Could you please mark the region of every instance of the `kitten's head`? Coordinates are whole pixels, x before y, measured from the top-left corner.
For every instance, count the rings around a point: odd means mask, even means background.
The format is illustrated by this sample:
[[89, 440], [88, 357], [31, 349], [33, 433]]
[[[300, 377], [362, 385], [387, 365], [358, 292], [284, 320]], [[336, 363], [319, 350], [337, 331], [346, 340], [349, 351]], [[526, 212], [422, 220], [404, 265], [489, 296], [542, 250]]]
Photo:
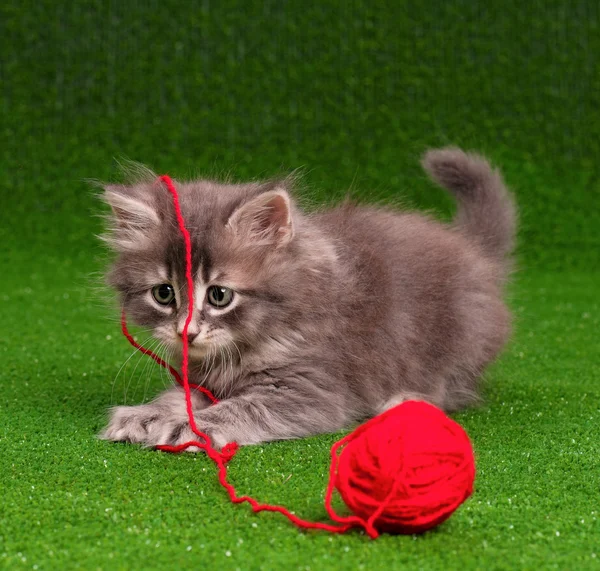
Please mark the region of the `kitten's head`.
[[[183, 215], [192, 240], [192, 274], [194, 282], [194, 310], [188, 333], [191, 360], [200, 360], [207, 355], [231, 354], [233, 349], [252, 347], [269, 336], [287, 312], [285, 300], [291, 298], [296, 274], [296, 214], [285, 183], [244, 184], [236, 185], [204, 181], [186, 183], [175, 182]], [[118, 254], [108, 276], [109, 283], [118, 290], [126, 314], [137, 323], [152, 330], [154, 336], [179, 353], [182, 348], [182, 332], [188, 312], [188, 298], [185, 278], [184, 245], [177, 223], [171, 195], [159, 179], [153, 176], [135, 184], [105, 186], [103, 198], [110, 205], [109, 226], [105, 239]]]

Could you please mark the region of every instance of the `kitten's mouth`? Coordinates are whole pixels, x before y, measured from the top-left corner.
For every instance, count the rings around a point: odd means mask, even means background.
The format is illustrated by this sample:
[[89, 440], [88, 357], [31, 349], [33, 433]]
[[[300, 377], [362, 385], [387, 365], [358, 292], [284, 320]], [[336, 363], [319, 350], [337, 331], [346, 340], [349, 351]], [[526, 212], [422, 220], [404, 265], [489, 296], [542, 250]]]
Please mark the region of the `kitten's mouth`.
[[[197, 359], [203, 358], [207, 356], [211, 348], [210, 344], [206, 343], [201, 343], [201, 344], [193, 342], [194, 343], [188, 344], [188, 354], [190, 358]], [[179, 351], [183, 352], [183, 343], [182, 339], [178, 338], [176, 344]]]
[[[200, 360], [219, 353], [221, 345], [217, 339], [213, 338], [206, 338], [206, 337], [201, 340], [196, 338], [192, 342], [188, 344], [188, 354], [190, 359], [195, 360]], [[183, 349], [183, 341], [181, 337], [177, 336], [170, 343], [180, 355], [182, 355]]]
[[[209, 346], [205, 344], [200, 345], [196, 344], [189, 344], [188, 347], [188, 354], [191, 356], [205, 356], [209, 350]], [[183, 343], [181, 343], [181, 348], [183, 348]]]

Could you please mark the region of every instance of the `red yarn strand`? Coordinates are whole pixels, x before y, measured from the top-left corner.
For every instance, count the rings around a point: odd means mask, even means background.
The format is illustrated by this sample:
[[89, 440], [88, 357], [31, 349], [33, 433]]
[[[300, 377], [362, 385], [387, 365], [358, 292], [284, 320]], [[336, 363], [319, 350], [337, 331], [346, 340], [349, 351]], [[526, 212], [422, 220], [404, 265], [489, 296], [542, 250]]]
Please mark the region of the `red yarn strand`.
[[181, 233], [184, 239], [185, 249], [185, 271], [188, 295], [188, 313], [184, 325], [182, 335], [183, 344], [182, 359], [183, 387], [185, 392], [186, 408], [190, 425], [194, 433], [204, 439], [208, 446], [210, 446], [210, 440], [209, 436], [198, 430], [194, 417], [189, 382], [189, 349], [188, 330], [193, 314], [194, 309], [192, 267], [191, 239], [182, 215], [177, 191], [172, 181], [169, 176], [164, 175], [159, 178], [165, 185], [172, 196], [178, 225]]

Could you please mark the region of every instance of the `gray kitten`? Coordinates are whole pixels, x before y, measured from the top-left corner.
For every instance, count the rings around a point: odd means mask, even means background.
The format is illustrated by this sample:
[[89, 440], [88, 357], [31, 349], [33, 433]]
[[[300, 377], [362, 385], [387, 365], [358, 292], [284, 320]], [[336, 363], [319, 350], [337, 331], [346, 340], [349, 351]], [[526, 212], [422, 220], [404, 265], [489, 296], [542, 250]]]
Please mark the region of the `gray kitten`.
[[[516, 224], [515, 205], [500, 176], [483, 158], [453, 148], [428, 151], [422, 162], [427, 173], [456, 196], [459, 210], [451, 226], [418, 214], [347, 204], [320, 212], [302, 213], [291, 197], [285, 183], [221, 184], [213, 181], [177, 182], [183, 212], [192, 240], [196, 307], [188, 333], [191, 381], [209, 388], [221, 401], [212, 407], [199, 392], [193, 395], [196, 424], [220, 447], [231, 440], [243, 445], [336, 431], [373, 416], [406, 399], [423, 399], [451, 412], [475, 401], [479, 375], [501, 350], [510, 333], [510, 315], [502, 300], [502, 288], [509, 271]], [[156, 337], [181, 356], [183, 326], [187, 313], [183, 241], [177, 226], [171, 196], [159, 181], [152, 179], [125, 186], [105, 186], [104, 199], [112, 207], [111, 227], [106, 238], [118, 255], [107, 280], [117, 291], [130, 319], [152, 329]], [[188, 423], [182, 389], [173, 386], [149, 404], [115, 407], [102, 438], [153, 445], [182, 443], [194, 438]]]

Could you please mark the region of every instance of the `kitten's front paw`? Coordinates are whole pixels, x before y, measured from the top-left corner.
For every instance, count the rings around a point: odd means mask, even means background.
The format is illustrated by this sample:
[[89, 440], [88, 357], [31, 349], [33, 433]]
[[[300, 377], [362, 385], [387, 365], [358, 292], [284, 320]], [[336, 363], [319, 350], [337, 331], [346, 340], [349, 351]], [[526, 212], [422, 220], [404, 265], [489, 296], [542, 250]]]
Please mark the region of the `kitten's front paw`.
[[[187, 415], [177, 414], [151, 403], [146, 405], [130, 406], [120, 406], [113, 408], [108, 426], [99, 436], [101, 439], [134, 443], [138, 443], [152, 447], [160, 445], [170, 445], [174, 446], [199, 439], [191, 429]], [[213, 447], [220, 449], [227, 441], [208, 428], [200, 424], [198, 429], [210, 435]], [[191, 447], [186, 450], [192, 452], [200, 450], [196, 447]]]
[[147, 405], [129, 406], [122, 406], [114, 407], [111, 412], [111, 417], [107, 427], [99, 436], [102, 439], [114, 441], [119, 441], [135, 443], [141, 443], [149, 446], [153, 446], [160, 443], [157, 439], [168, 419], [168, 413], [162, 408], [152, 404]]

